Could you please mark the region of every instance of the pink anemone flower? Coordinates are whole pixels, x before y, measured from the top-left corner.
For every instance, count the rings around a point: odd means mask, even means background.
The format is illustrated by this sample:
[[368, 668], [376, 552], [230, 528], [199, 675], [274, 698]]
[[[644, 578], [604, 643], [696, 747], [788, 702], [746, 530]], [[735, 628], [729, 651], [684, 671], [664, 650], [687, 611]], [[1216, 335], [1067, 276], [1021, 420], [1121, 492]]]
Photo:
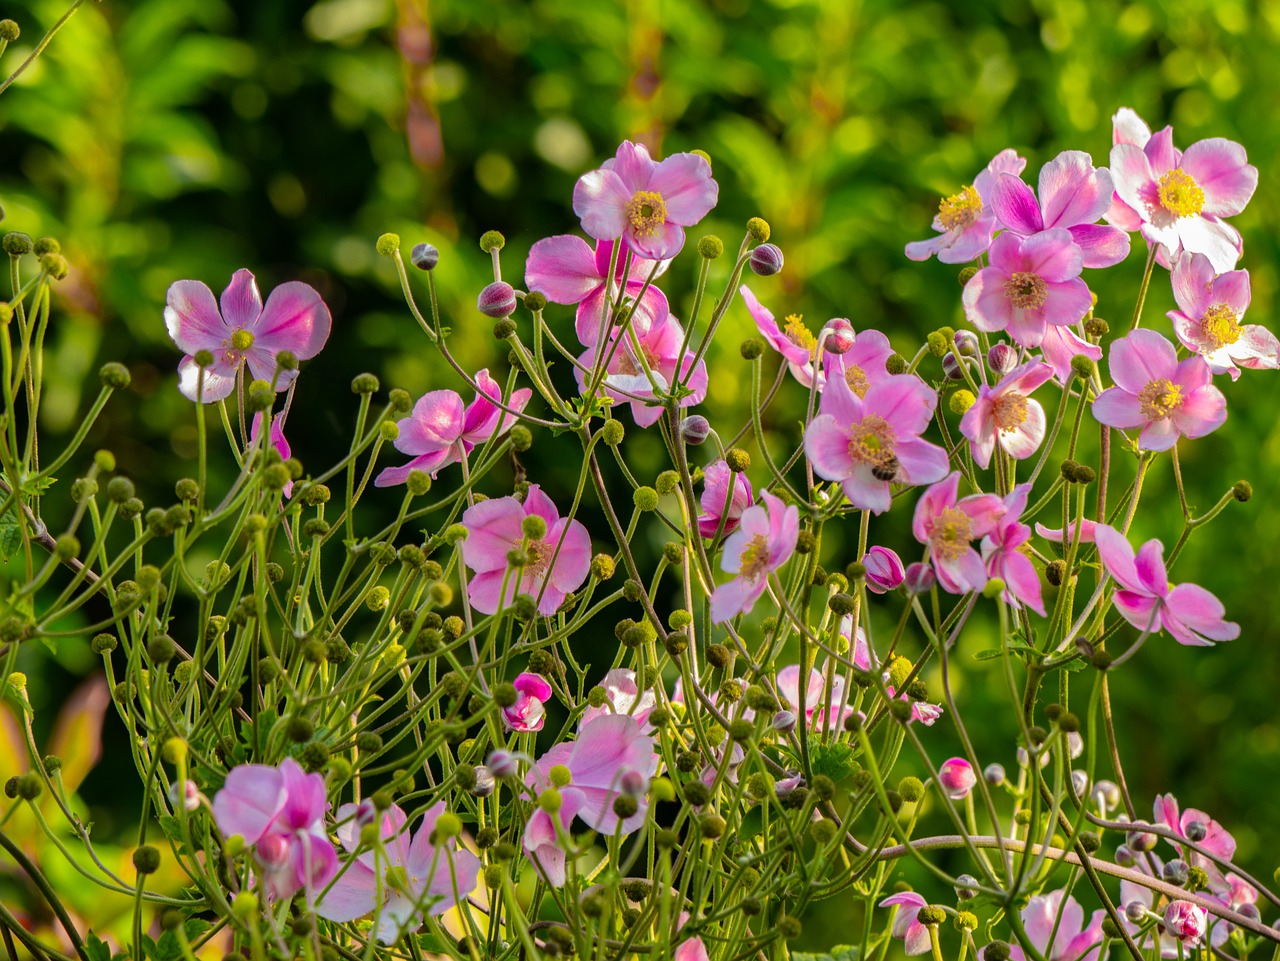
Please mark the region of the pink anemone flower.
[[821, 396], [820, 413], [810, 422], [804, 436], [805, 452], [816, 473], [827, 480], [838, 481], [852, 506], [881, 514], [891, 507], [891, 482], [913, 485], [932, 483], [946, 474], [949, 464], [945, 450], [919, 438], [931, 420], [938, 396], [916, 376], [900, 375], [870, 384], [864, 397], [857, 396], [843, 378], [832, 378]]
[[970, 440], [974, 461], [985, 469], [989, 466], [996, 444], [1011, 457], [1018, 460], [1026, 459], [1036, 452], [1044, 438], [1046, 429], [1045, 411], [1040, 403], [1028, 396], [1053, 375], [1053, 368], [1047, 364], [1031, 361], [1012, 370], [993, 387], [980, 385], [978, 398], [961, 419], [960, 432]]
[[[270, 443], [283, 460], [288, 460], [292, 455], [290, 446], [284, 434], [283, 427], [283, 414], [272, 417], [270, 432]], [[250, 430], [250, 446], [256, 444], [261, 435], [264, 413], [260, 411], [254, 414]], [[293, 481], [289, 480], [281, 490], [286, 498], [292, 497]]]
[[601, 168], [580, 176], [574, 190], [573, 207], [587, 235], [602, 241], [622, 239], [639, 256], [654, 260], [671, 259], [683, 246], [685, 237], [683, 228], [697, 224], [717, 203], [718, 187], [706, 158], [694, 153], [678, 153], [658, 163], [652, 160], [645, 146], [626, 141], [619, 146], [615, 157], [605, 161]]
[[[1046, 961], [1082, 961], [1096, 955], [1103, 939], [1102, 922], [1107, 913], [1101, 909], [1095, 910], [1086, 926], [1083, 909], [1075, 899], [1061, 889], [1044, 895], [1031, 897], [1026, 907], [1020, 913], [1023, 925], [1030, 940]], [[1026, 961], [1027, 956], [1019, 945], [1010, 945], [1010, 961]]]
[[599, 707], [587, 706], [579, 722], [579, 730], [597, 717], [613, 714], [629, 716], [635, 719], [645, 733], [651, 733], [652, 727], [648, 723], [648, 717], [657, 706], [657, 697], [652, 689], [640, 690], [635, 671], [624, 668], [614, 668], [607, 672], [600, 685], [605, 692], [605, 702]]
[[[809, 728], [819, 728], [826, 725], [837, 726], [842, 724], [845, 717], [854, 711], [848, 703], [845, 691], [846, 682], [844, 676], [838, 673], [832, 674], [830, 687], [824, 673], [815, 668], [811, 668], [805, 690], [804, 714]], [[777, 690], [793, 711], [798, 713], [800, 709], [799, 682], [801, 668], [797, 665], [788, 665], [777, 673]]]
[[512, 683], [516, 693], [516, 703], [502, 709], [503, 721], [508, 730], [524, 733], [540, 731], [545, 723], [545, 711], [544, 704], [552, 697], [552, 688], [545, 678], [535, 673], [521, 672]]
[[[401, 466], [384, 468], [375, 480], [375, 487], [386, 487], [406, 482], [410, 471], [421, 470], [435, 477], [441, 469], [460, 460], [495, 435], [504, 435], [517, 419], [515, 414], [503, 410], [494, 403], [502, 401], [502, 389], [489, 374], [486, 368], [475, 374], [479, 389], [473, 402], [464, 408], [462, 398], [452, 390], [431, 391], [419, 398], [409, 416], [397, 422], [399, 433], [393, 444], [400, 452], [413, 455], [413, 459]], [[531, 399], [532, 389], [524, 388], [513, 392], [506, 406], [515, 411], [523, 411]]]
[[[233, 392], [237, 374], [246, 363], [253, 378], [275, 383], [276, 390], [286, 390], [296, 377], [297, 370], [277, 370], [276, 355], [287, 350], [299, 361], [312, 358], [323, 348], [331, 329], [331, 314], [316, 290], [303, 282], [289, 282], [274, 288], [264, 306], [253, 274], [247, 268], [236, 271], [218, 303], [207, 285], [195, 280], [176, 281], [169, 287], [164, 315], [168, 333], [178, 347], [186, 353], [179, 365], [179, 389], [188, 399], [211, 403], [227, 398]], [[211, 352], [215, 362], [202, 370], [193, 356], [204, 349]]]
[[1163, 451], [1174, 446], [1180, 437], [1197, 438], [1211, 433], [1225, 422], [1227, 416], [1225, 395], [1210, 383], [1212, 375], [1203, 358], [1195, 354], [1178, 363], [1174, 346], [1163, 336], [1155, 331], [1140, 329], [1111, 344], [1109, 369], [1116, 386], [1103, 391], [1092, 403], [1093, 416], [1101, 423], [1119, 429], [1141, 428], [1138, 450]]
[[1027, 162], [1011, 148], [1007, 148], [996, 156], [976, 178], [973, 184], [962, 188], [958, 193], [942, 199], [932, 225], [940, 236], [907, 244], [904, 252], [909, 259], [922, 261], [934, 254], [941, 263], [958, 264], [975, 259], [987, 250], [998, 225], [991, 202], [996, 180], [1001, 174], [1020, 175]]
[[[473, 505], [461, 517], [469, 536], [462, 542], [462, 560], [475, 573], [468, 583], [468, 597], [472, 607], [484, 614], [492, 614], [514, 602], [516, 595], [527, 594], [535, 598], [539, 615], [550, 616], [561, 606], [568, 594], [582, 585], [589, 572], [591, 557], [590, 537], [584, 525], [575, 519], [561, 518], [555, 505], [538, 485], [531, 485], [522, 504], [513, 497], [488, 499]], [[547, 526], [542, 538], [526, 538], [522, 527], [525, 516], [540, 516]], [[520, 569], [511, 569], [508, 557], [511, 551], [524, 549], [527, 561]]]
[[[530, 290], [542, 293], [551, 303], [577, 305], [575, 332], [584, 346], [594, 346], [602, 323], [611, 322], [606, 299], [608, 270], [615, 245], [613, 241], [598, 241], [593, 252], [586, 242], [574, 235], [559, 235], [537, 241], [531, 248], [526, 264], [526, 281]], [[640, 295], [646, 281], [657, 267], [657, 277], [665, 270], [666, 263], [633, 256], [626, 273], [624, 294], [632, 303], [632, 327], [642, 332], [666, 317], [669, 311], [667, 298], [660, 289], [651, 285]], [[614, 279], [615, 292], [623, 283], [625, 248], [620, 251]]]
[[1110, 208], [1113, 195], [1112, 176], [1106, 168], [1094, 168], [1089, 153], [1066, 150], [1041, 168], [1038, 185], [1039, 197], [1015, 174], [1002, 174], [997, 178], [991, 204], [1001, 224], [1013, 233], [1029, 237], [1047, 229], [1066, 228], [1083, 253], [1083, 266], [1091, 268], [1109, 267], [1123, 261], [1130, 252], [1130, 240], [1126, 232], [1116, 227], [1096, 223]]
[[938, 782], [949, 798], [953, 800], [962, 800], [968, 796], [977, 782], [976, 776], [972, 765], [968, 760], [958, 757], [951, 757], [939, 767]]
[[[633, 420], [640, 427], [652, 426], [662, 415], [664, 410], [659, 392], [668, 392], [678, 380], [686, 382], [689, 391], [680, 398], [678, 406], [682, 408], [697, 405], [706, 397], [708, 375], [705, 359], [693, 366], [695, 353], [688, 349], [680, 356], [685, 331], [676, 318], [669, 315], [645, 330], [633, 330], [632, 335], [620, 330], [610, 335], [604, 346], [604, 355], [608, 358], [607, 375], [603, 380], [604, 391], [618, 403], [629, 403]], [[591, 346], [582, 355], [574, 372], [581, 391], [585, 391], [598, 357], [595, 347]]]
[[817, 373], [816, 363], [818, 350], [818, 338], [804, 323], [800, 315], [793, 314], [786, 316], [783, 328], [779, 326], [773, 313], [762, 305], [751, 290], [744, 284], [739, 289], [741, 296], [760, 333], [772, 348], [782, 355], [792, 375], [806, 388], [812, 385], [813, 379]]
[[1280, 366], [1280, 342], [1272, 332], [1260, 325], [1241, 323], [1251, 298], [1248, 270], [1235, 270], [1216, 275], [1210, 259], [1201, 254], [1186, 254], [1179, 259], [1172, 272], [1173, 290], [1179, 309], [1167, 314], [1182, 345], [1202, 356], [1213, 374], [1229, 373], [1233, 381], [1239, 377], [1240, 367], [1255, 369], [1275, 369]]
[[1074, 522], [1069, 529], [1052, 529], [1038, 522], [1035, 525], [1035, 530], [1038, 535], [1053, 543], [1066, 544], [1069, 537], [1081, 543], [1093, 543], [1095, 539], [1095, 531], [1098, 523], [1086, 518], [1081, 518]]
[[892, 937], [903, 940], [903, 950], [906, 955], [911, 956], [922, 954], [930, 950], [931, 940], [927, 927], [918, 920], [918, 912], [929, 904], [923, 897], [912, 891], [905, 891], [891, 896], [878, 903], [880, 907], [898, 906], [891, 932]]
[[842, 354], [824, 352], [819, 389], [825, 389], [825, 383], [834, 377], [843, 378], [854, 394], [863, 399], [872, 384], [888, 379], [892, 376], [886, 371], [886, 362], [895, 352], [888, 339], [882, 332], [872, 329], [865, 329], [855, 335], [852, 347]]
[[961, 594], [982, 590], [988, 579], [982, 558], [972, 545], [972, 541], [990, 534], [1007, 508], [1000, 498], [992, 494], [976, 494], [958, 498], [959, 472], [953, 472], [944, 479], [926, 489], [916, 506], [912, 527], [914, 536], [928, 548], [929, 557], [941, 587], [950, 593]]
[[1005, 512], [997, 521], [993, 529], [982, 541], [981, 548], [988, 576], [1002, 579], [1006, 586], [1003, 595], [1004, 601], [1016, 610], [1024, 605], [1045, 617], [1040, 580], [1028, 556], [1022, 550], [1031, 535], [1031, 529], [1020, 521], [1020, 515], [1025, 508], [1031, 488], [1031, 484], [1020, 484], [1004, 499]]
[[322, 775], [305, 773], [295, 760], [287, 758], [277, 767], [258, 764], [238, 765], [229, 772], [223, 788], [214, 796], [212, 806], [215, 822], [225, 838], [240, 834], [248, 845], [255, 847], [256, 860], [263, 870], [262, 881], [269, 898], [288, 899], [303, 888], [312, 896], [319, 893], [338, 871], [337, 855], [324, 827], [324, 813], [329, 807]]
[[1209, 646], [1216, 642], [1236, 639], [1240, 633], [1240, 625], [1224, 620], [1225, 609], [1216, 596], [1200, 586], [1188, 583], [1173, 586], [1168, 583], [1161, 541], [1154, 539], [1147, 541], [1136, 554], [1124, 535], [1108, 525], [1098, 524], [1095, 531], [1097, 549], [1105, 569], [1118, 585], [1113, 597], [1114, 606], [1130, 624], [1142, 631], [1155, 631], [1162, 628], [1181, 644], [1192, 646]]
[[[754, 496], [750, 482], [745, 473], [733, 473], [724, 460], [716, 460], [704, 470], [704, 489], [699, 502], [703, 512], [696, 517], [700, 535], [705, 538], [714, 537], [724, 519], [724, 535], [732, 534], [738, 527], [742, 513], [754, 504]], [[729, 487], [731, 480], [733, 486], [731, 497]]]
[[[380, 824], [380, 851], [362, 847], [356, 803], [343, 804], [337, 811], [337, 836], [351, 857], [345, 869], [316, 906], [316, 914], [334, 922], [348, 922], [374, 912], [377, 938], [387, 945], [395, 943], [399, 937], [422, 926], [424, 913], [433, 916], [441, 915], [474, 890], [478, 883], [481, 863], [475, 855], [459, 846], [453, 837], [441, 845], [433, 844], [432, 838], [438, 818], [446, 812], [444, 800], [427, 809], [417, 831], [410, 836], [405, 812], [394, 803], [382, 814]], [[393, 870], [396, 880], [390, 883]]]
[[[1166, 826], [1184, 840], [1190, 840], [1188, 830], [1192, 824], [1198, 824], [1204, 828], [1204, 834], [1196, 843], [1200, 848], [1225, 861], [1231, 861], [1236, 850], [1236, 842], [1233, 836], [1218, 822], [1202, 811], [1192, 808], [1180, 811], [1176, 797], [1170, 793], [1156, 797], [1153, 807], [1154, 822]], [[1203, 868], [1209, 877], [1209, 889], [1218, 894], [1226, 894], [1248, 900], [1248, 893], [1227, 877], [1213, 860], [1188, 847], [1184, 849], [1185, 860], [1191, 865]], [[1231, 875], [1238, 883], [1243, 884], [1237, 876]]]
[[782, 566], [793, 554], [798, 540], [799, 526], [798, 507], [786, 505], [774, 495], [764, 491], [761, 502], [742, 512], [739, 528], [725, 540], [721, 561], [722, 570], [737, 575], [732, 581], [716, 586], [710, 598], [710, 616], [713, 623], [722, 623], [739, 614], [749, 611], [766, 588], [768, 574]]

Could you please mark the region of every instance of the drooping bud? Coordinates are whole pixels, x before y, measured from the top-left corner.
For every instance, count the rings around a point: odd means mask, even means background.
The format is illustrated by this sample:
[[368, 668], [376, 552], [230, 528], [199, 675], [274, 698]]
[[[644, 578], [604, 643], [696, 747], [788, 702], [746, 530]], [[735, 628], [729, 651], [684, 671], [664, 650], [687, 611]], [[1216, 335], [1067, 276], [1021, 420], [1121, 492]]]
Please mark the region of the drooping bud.
[[510, 316], [515, 310], [517, 305], [514, 291], [510, 284], [503, 281], [496, 281], [484, 287], [477, 299], [477, 307], [479, 311], [489, 317], [496, 319], [502, 319]]
[[1186, 884], [1189, 872], [1189, 865], [1183, 859], [1172, 859], [1163, 866], [1161, 876], [1166, 882], [1180, 887]]
[[1136, 852], [1145, 852], [1154, 849], [1158, 841], [1158, 836], [1152, 833], [1135, 830], [1130, 830], [1126, 836], [1126, 842], [1129, 848]]
[[773, 730], [779, 733], [789, 733], [795, 730], [797, 722], [797, 717], [793, 712], [786, 710], [782, 710], [775, 713], [771, 723]]
[[987, 766], [983, 772], [984, 779], [992, 786], [998, 786], [1003, 784], [1006, 778], [1006, 773], [1004, 767], [998, 763], [992, 763]]
[[962, 874], [956, 878], [957, 883], [955, 887], [956, 896], [958, 901], [965, 901], [973, 899], [977, 894], [978, 881], [974, 876], [967, 874]]
[[1186, 836], [1192, 843], [1198, 843], [1202, 841], [1207, 837], [1208, 831], [1207, 826], [1203, 821], [1193, 820], [1187, 824], [1185, 831]]
[[988, 365], [993, 374], [1001, 376], [1010, 372], [1017, 366], [1018, 356], [1017, 349], [1006, 343], [999, 343], [992, 346], [987, 355]]
[[749, 258], [749, 265], [751, 270], [759, 276], [769, 276], [779, 273], [785, 261], [782, 252], [776, 245], [765, 243], [753, 249]]
[[961, 362], [953, 352], [949, 351], [943, 355], [941, 366], [944, 376], [951, 380], [961, 380], [963, 377]]
[[1126, 919], [1135, 924], [1138, 924], [1145, 920], [1148, 912], [1148, 908], [1146, 904], [1139, 900], [1134, 900], [1127, 903], [1124, 910]]

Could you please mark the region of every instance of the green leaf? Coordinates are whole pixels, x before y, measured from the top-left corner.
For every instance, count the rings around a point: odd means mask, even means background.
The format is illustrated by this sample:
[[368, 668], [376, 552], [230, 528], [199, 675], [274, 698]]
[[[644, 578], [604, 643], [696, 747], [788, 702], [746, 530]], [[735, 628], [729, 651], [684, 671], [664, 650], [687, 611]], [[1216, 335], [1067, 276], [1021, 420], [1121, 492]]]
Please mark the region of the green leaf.
[[791, 952], [792, 961], [857, 961], [859, 954], [859, 950], [856, 946], [838, 945], [832, 948], [830, 952], [811, 953], [805, 952]]
[[0, 563], [7, 563], [21, 548], [23, 542], [21, 527], [17, 515], [17, 505], [11, 505], [0, 518]]
[[89, 931], [84, 943], [85, 954], [89, 961], [111, 961], [112, 956], [109, 946], [105, 943], [94, 933]]
[[811, 767], [814, 775], [825, 775], [837, 782], [850, 775], [857, 769], [857, 763], [854, 759], [854, 749], [848, 743], [837, 743], [825, 744], [819, 743], [810, 746]]

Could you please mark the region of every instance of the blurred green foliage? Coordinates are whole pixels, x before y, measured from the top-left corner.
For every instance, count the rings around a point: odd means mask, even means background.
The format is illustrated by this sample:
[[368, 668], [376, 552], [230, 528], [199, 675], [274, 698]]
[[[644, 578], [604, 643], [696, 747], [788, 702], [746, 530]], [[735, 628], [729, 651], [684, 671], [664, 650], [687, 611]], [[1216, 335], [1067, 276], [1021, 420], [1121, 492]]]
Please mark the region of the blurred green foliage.
[[[92, 373], [104, 359], [124, 359], [134, 372], [133, 402], [115, 402], [91, 439], [164, 498], [193, 450], [194, 419], [174, 387], [177, 358], [160, 316], [169, 282], [197, 277], [219, 291], [236, 268], [249, 265], [265, 288], [299, 278], [320, 288], [336, 318], [330, 348], [304, 371], [289, 431], [296, 451], [308, 464], [349, 428], [355, 408], [345, 385], [364, 368], [414, 392], [458, 384], [422, 338], [402, 304], [391, 265], [373, 251], [383, 230], [440, 246], [439, 296], [459, 356], [470, 366], [506, 366], [473, 302], [489, 268], [474, 240], [489, 227], [508, 235], [504, 269], [514, 278], [535, 239], [578, 228], [569, 203], [574, 179], [630, 136], [663, 153], [702, 147], [712, 155], [722, 203], [693, 236], [715, 231], [733, 247], [748, 215], [765, 216], [788, 260], [782, 275], [754, 286], [776, 313], [805, 312], [813, 325], [834, 314], [883, 329], [907, 352], [926, 330], [961, 319], [955, 267], [907, 262], [902, 245], [927, 234], [938, 196], [952, 193], [1006, 145], [1030, 157], [1027, 178], [1061, 149], [1084, 149], [1105, 164], [1112, 112], [1129, 104], [1155, 127], [1172, 122], [1180, 147], [1210, 135], [1241, 140], [1262, 175], [1257, 197], [1236, 223], [1245, 236], [1256, 322], [1269, 322], [1277, 291], [1280, 125], [1273, 123], [1280, 89], [1280, 1], [998, 0], [977, 5], [879, 0], [433, 0], [106, 0], [83, 8], [39, 63], [0, 100], [0, 193], [6, 228], [59, 237], [72, 264], [50, 340], [52, 392], [43, 412], [50, 437], [73, 427], [95, 388]], [[1130, 788], [1141, 806], [1171, 787], [1235, 832], [1244, 864], [1269, 876], [1280, 819], [1280, 722], [1275, 711], [1280, 523], [1280, 383], [1274, 373], [1248, 373], [1228, 389], [1229, 427], [1183, 450], [1190, 501], [1205, 508], [1241, 476], [1253, 481], [1255, 497], [1195, 536], [1174, 577], [1208, 585], [1244, 629], [1239, 642], [1211, 650], [1183, 649], [1161, 636], [1112, 685]], [[966, 639], [958, 651], [962, 700], [981, 755], [1014, 767], [1002, 676], [966, 658]], [[744, 309], [734, 307], [711, 354], [710, 416], [737, 426], [747, 414], [737, 343], [752, 330]], [[1150, 478], [1136, 534], [1175, 540], [1181, 521], [1167, 461]], [[1127, 264], [1087, 278], [1099, 295], [1099, 316], [1127, 321], [1141, 272], [1141, 250]], [[7, 73], [65, 8], [65, 0], [0, 3], [25, 31], [1, 64]], [[770, 415], [780, 445], [797, 440], [798, 390]], [[683, 317], [696, 264], [688, 256], [670, 274], [673, 309]], [[68, 677], [49, 668], [33, 681], [33, 699], [56, 704]], [[1161, 329], [1172, 299], [1158, 270], [1145, 322]], [[553, 444], [541, 441], [525, 458], [533, 480], [555, 470]], [[74, 674], [93, 669], [93, 659], [63, 650], [63, 666]]]

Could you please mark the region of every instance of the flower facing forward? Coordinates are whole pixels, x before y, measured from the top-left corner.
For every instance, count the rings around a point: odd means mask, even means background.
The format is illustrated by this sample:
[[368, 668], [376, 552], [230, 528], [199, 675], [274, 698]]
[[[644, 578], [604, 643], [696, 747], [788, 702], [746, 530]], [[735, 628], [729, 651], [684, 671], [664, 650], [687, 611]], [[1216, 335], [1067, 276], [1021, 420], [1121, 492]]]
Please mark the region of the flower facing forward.
[[381, 815], [378, 852], [362, 844], [357, 804], [347, 803], [338, 808], [338, 838], [348, 853], [354, 856], [315, 908], [318, 915], [334, 922], [347, 922], [375, 912], [376, 935], [385, 944], [393, 944], [403, 933], [413, 931], [422, 925], [424, 915], [438, 916], [454, 906], [458, 898], [465, 899], [477, 886], [481, 864], [475, 855], [459, 846], [454, 838], [440, 839], [436, 832], [437, 823], [445, 813], [445, 803], [441, 800], [426, 811], [417, 831], [410, 836], [405, 812], [394, 803]]
[[[287, 350], [298, 360], [311, 359], [323, 348], [331, 329], [331, 314], [316, 290], [301, 282], [288, 282], [273, 289], [264, 307], [253, 273], [245, 268], [235, 272], [219, 303], [204, 283], [192, 280], [177, 281], [169, 287], [164, 315], [168, 333], [178, 347], [186, 353], [179, 365], [179, 390], [190, 399], [210, 403], [225, 399], [234, 391], [237, 373], [247, 364], [251, 377], [273, 383], [278, 391], [288, 389], [298, 371], [277, 368], [277, 355]], [[195, 353], [210, 351], [214, 362], [202, 370], [196, 362]]]
[[[1023, 925], [1030, 940], [1046, 961], [1083, 961], [1095, 958], [1103, 937], [1102, 922], [1106, 915], [1104, 909], [1095, 911], [1085, 926], [1083, 908], [1062, 889], [1045, 895], [1033, 896], [1020, 914]], [[1010, 945], [1010, 961], [1026, 961], [1027, 957], [1019, 945]]]
[[750, 609], [766, 588], [768, 574], [782, 566], [791, 556], [797, 544], [799, 529], [799, 515], [797, 506], [788, 506], [772, 494], [764, 492], [761, 501], [743, 512], [738, 530], [725, 541], [721, 562], [724, 571], [737, 575], [734, 579], [715, 588], [710, 599], [711, 622], [719, 624]]
[[1224, 620], [1225, 608], [1214, 595], [1200, 586], [1188, 583], [1174, 586], [1168, 583], [1161, 541], [1154, 539], [1147, 541], [1136, 554], [1123, 534], [1108, 525], [1098, 524], [1095, 529], [1095, 539], [1100, 558], [1106, 570], [1118, 585], [1113, 597], [1114, 606], [1130, 624], [1142, 631], [1166, 630], [1178, 643], [1191, 646], [1209, 646], [1215, 642], [1233, 640], [1240, 635], [1240, 625]]
[[942, 199], [931, 227], [941, 236], [906, 244], [905, 255], [912, 260], [922, 261], [935, 254], [942, 263], [959, 264], [974, 259], [987, 250], [998, 225], [991, 201], [996, 180], [1001, 174], [1020, 175], [1027, 161], [1019, 156], [1011, 147], [997, 155], [975, 179], [974, 183], [963, 188], [956, 194]]
[[[531, 485], [522, 504], [513, 497], [495, 498], [479, 502], [466, 510], [461, 520], [469, 535], [462, 544], [462, 560], [474, 573], [467, 586], [470, 604], [478, 611], [489, 615], [513, 603], [519, 593], [535, 597], [538, 613], [548, 617], [560, 607], [567, 595], [585, 582], [591, 562], [591, 540], [584, 525], [575, 519], [561, 518], [555, 505], [537, 485]], [[518, 569], [510, 563], [515, 552], [524, 555]], [[541, 518], [543, 524], [525, 522], [531, 517]], [[541, 536], [526, 533], [526, 527], [536, 533], [541, 527]]]
[[[516, 414], [499, 408], [495, 402], [502, 402], [502, 390], [484, 368], [476, 374], [476, 382], [479, 389], [473, 402], [465, 407], [461, 397], [452, 390], [431, 391], [419, 398], [409, 416], [397, 422], [399, 433], [394, 442], [395, 449], [414, 456], [406, 465], [385, 468], [375, 480], [375, 487], [385, 487], [404, 483], [412, 470], [424, 471], [434, 478], [442, 468], [460, 460], [495, 435], [504, 435], [516, 421]], [[523, 411], [531, 399], [532, 389], [524, 388], [513, 392], [506, 406], [517, 412]]]
[[671, 259], [684, 246], [684, 227], [696, 225], [714, 206], [718, 198], [718, 188], [707, 159], [695, 153], [677, 153], [660, 162], [654, 162], [645, 146], [626, 141], [619, 146], [615, 157], [605, 161], [601, 168], [581, 176], [574, 188], [573, 207], [588, 235], [602, 241], [622, 239], [638, 256], [655, 260]]
[[1210, 383], [1212, 375], [1204, 359], [1197, 355], [1178, 361], [1174, 347], [1165, 337], [1154, 331], [1139, 329], [1112, 344], [1109, 359], [1110, 374], [1116, 385], [1103, 391], [1093, 402], [1092, 413], [1100, 423], [1119, 429], [1141, 428], [1138, 440], [1138, 450], [1163, 451], [1174, 446], [1180, 437], [1198, 438], [1214, 431], [1225, 422], [1227, 414], [1225, 396]]
[[[668, 315], [644, 330], [617, 330], [603, 344], [608, 373], [603, 382], [604, 392], [620, 404], [629, 403], [633, 420], [640, 427], [652, 426], [664, 413], [663, 396], [678, 380], [686, 382], [689, 389], [677, 402], [680, 408], [696, 405], [705, 398], [708, 384], [706, 360], [695, 361], [695, 353], [687, 348], [680, 354], [686, 332], [675, 317]], [[596, 369], [598, 356], [594, 344], [582, 354], [573, 372], [584, 395]]]
[[1033, 360], [1010, 371], [993, 387], [980, 385], [977, 400], [961, 418], [960, 432], [969, 439], [974, 460], [984, 469], [989, 466], [996, 444], [1010, 456], [1019, 460], [1028, 458], [1038, 449], [1045, 436], [1046, 422], [1043, 406], [1028, 396], [1054, 374], [1052, 366]]
[[287, 899], [304, 888], [314, 897], [336, 875], [338, 867], [336, 853], [326, 833], [323, 818], [328, 806], [323, 776], [305, 773], [295, 760], [287, 758], [277, 767], [258, 764], [238, 765], [229, 772], [223, 788], [214, 796], [212, 805], [215, 822], [225, 837], [240, 835], [255, 851], [255, 859], [262, 869], [262, 881], [268, 897]]
[[1000, 498], [992, 494], [976, 494], [958, 498], [959, 472], [954, 472], [926, 490], [917, 504], [913, 520], [913, 532], [918, 541], [927, 546], [931, 563], [937, 575], [939, 585], [948, 592], [958, 594], [981, 590], [987, 583], [987, 574], [982, 558], [971, 542], [992, 532], [1006, 508]]
[[1262, 326], [1242, 323], [1251, 296], [1248, 270], [1235, 270], [1216, 275], [1210, 259], [1201, 254], [1188, 254], [1179, 259], [1172, 272], [1173, 290], [1179, 309], [1168, 313], [1176, 334], [1183, 345], [1201, 356], [1214, 374], [1229, 373], [1233, 380], [1239, 377], [1240, 367], [1255, 369], [1274, 369], [1280, 366], [1280, 343], [1272, 332]]
[[[717, 460], [704, 470], [704, 488], [700, 500], [702, 511], [697, 517], [699, 533], [705, 538], [715, 537], [723, 518], [723, 531], [726, 535], [734, 532], [738, 527], [742, 513], [754, 503], [752, 487], [745, 473], [734, 473], [724, 460]], [[730, 483], [733, 491], [730, 496]]]

